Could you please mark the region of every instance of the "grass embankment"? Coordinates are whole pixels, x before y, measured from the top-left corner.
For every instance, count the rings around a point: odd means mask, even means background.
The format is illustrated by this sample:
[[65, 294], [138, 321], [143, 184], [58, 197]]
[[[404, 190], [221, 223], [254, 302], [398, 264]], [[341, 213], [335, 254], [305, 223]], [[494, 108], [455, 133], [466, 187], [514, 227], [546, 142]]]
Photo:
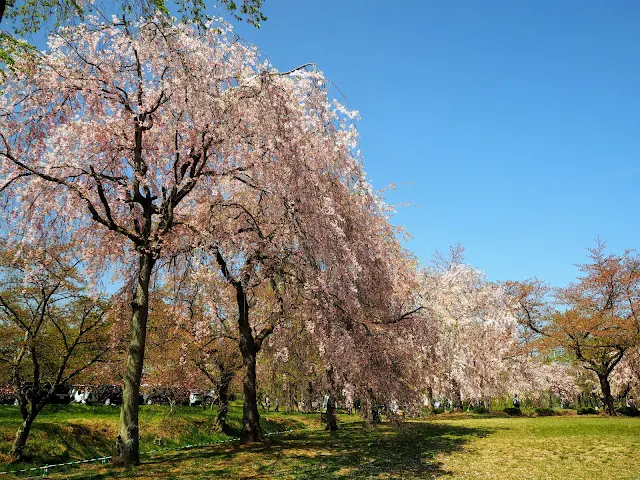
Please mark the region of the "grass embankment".
[[[383, 424], [375, 428], [369, 428], [360, 423], [344, 424], [338, 432], [330, 434], [322, 430], [316, 416], [271, 414], [265, 416], [273, 421], [288, 422], [299, 427], [305, 424], [306, 430], [268, 438], [264, 444], [242, 445], [235, 443], [175, 452], [167, 452], [143, 459], [143, 465], [133, 468], [116, 468], [98, 465], [66, 470], [49, 477], [94, 480], [112, 479], [167, 480], [187, 479], [202, 480], [213, 478], [311, 479], [316, 480], [342, 478], [417, 479], [432, 478], [501, 479], [640, 479], [640, 418], [575, 417], [508, 418], [465, 415], [444, 415], [422, 421], [408, 421], [398, 425]], [[204, 419], [202, 410], [193, 410], [193, 416], [184, 414], [186, 419]], [[344, 417], [352, 421], [357, 417]]]
[[[25, 462], [8, 466], [8, 455], [17, 429], [21, 422], [17, 406], [0, 406], [0, 471], [11, 470], [111, 455], [116, 438], [119, 415], [119, 408], [114, 406], [52, 405], [45, 408], [33, 424], [25, 452]], [[166, 406], [149, 406], [143, 405], [140, 414], [141, 452], [165, 448], [230, 439], [218, 430], [213, 426], [217, 410], [194, 407], [177, 407], [172, 411]], [[262, 417], [261, 422], [265, 432], [281, 431], [294, 428], [302, 428], [308, 423], [315, 421], [317, 417], [270, 412]], [[231, 436], [240, 436], [242, 411], [240, 404], [233, 404], [228, 416], [228, 423], [231, 428]]]

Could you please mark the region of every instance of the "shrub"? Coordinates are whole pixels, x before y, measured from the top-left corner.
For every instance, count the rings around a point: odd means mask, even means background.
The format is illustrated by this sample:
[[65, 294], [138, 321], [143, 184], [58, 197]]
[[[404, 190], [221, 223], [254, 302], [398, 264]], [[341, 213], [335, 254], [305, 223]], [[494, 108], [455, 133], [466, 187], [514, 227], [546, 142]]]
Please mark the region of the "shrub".
[[556, 415], [563, 416], [571, 416], [576, 415], [576, 409], [562, 408], [560, 409], [555, 409]]
[[584, 408], [581, 408], [577, 410], [578, 415], [594, 414], [598, 414], [599, 412], [592, 407], [588, 407]]
[[511, 407], [507, 407], [502, 410], [510, 416], [521, 416], [522, 414], [520, 408]]
[[556, 413], [554, 409], [550, 408], [537, 408], [536, 407], [535, 412], [538, 416], [554, 416]]
[[483, 406], [477, 406], [473, 408], [472, 407], [472, 412], [478, 414], [487, 414], [491, 411]]
[[433, 408], [432, 410], [432, 414], [440, 414], [444, 413], [444, 409], [442, 408]]
[[631, 416], [633, 417], [640, 416], [640, 412], [637, 408], [629, 407], [624, 406], [617, 409], [616, 411], [621, 414], [627, 416]]

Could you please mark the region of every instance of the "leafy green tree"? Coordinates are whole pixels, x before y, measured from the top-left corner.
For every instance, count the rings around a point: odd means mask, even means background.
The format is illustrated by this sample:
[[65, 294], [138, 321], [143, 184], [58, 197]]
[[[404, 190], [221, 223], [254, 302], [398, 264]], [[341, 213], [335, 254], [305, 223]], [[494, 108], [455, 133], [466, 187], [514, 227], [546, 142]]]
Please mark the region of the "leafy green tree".
[[[0, 22], [10, 20], [13, 24], [13, 32], [18, 35], [23, 35], [36, 32], [49, 22], [55, 27], [82, 20], [89, 14], [100, 12], [92, 2], [84, 0], [9, 0], [0, 2]], [[202, 23], [209, 19], [205, 0], [124, 0], [115, 3], [123, 14], [146, 15], [158, 11], [166, 14], [175, 9], [182, 18]], [[239, 0], [239, 4], [232, 0], [217, 0], [237, 20], [244, 20], [257, 27], [267, 19], [261, 11], [263, 0]]]
[[56, 395], [72, 380], [102, 359], [109, 349], [107, 306], [105, 301], [88, 296], [77, 262], [66, 248], [54, 245], [36, 247], [23, 245], [19, 249], [2, 244], [0, 248], [0, 339], [0, 366], [4, 376], [8, 377], [17, 394], [20, 411], [23, 421], [18, 429], [10, 454], [16, 462], [22, 459], [25, 447], [33, 422], [45, 406], [55, 401]]
[[[86, 0], [0, 0], [0, 28], [10, 24], [9, 30], [0, 29], [0, 63], [10, 68], [14, 67], [16, 58], [34, 52], [34, 47], [24, 39], [48, 25], [54, 28], [84, 21], [88, 15], [106, 16], [94, 3]], [[120, 15], [126, 15], [129, 19], [160, 12], [167, 15], [171, 12], [176, 12], [181, 19], [193, 21], [200, 25], [205, 25], [210, 18], [205, 0], [123, 0], [114, 3], [114, 10]], [[232, 17], [239, 21], [244, 20], [258, 28], [267, 18], [262, 12], [262, 0], [222, 0], [216, 0]], [[4, 71], [0, 67], [0, 75]]]

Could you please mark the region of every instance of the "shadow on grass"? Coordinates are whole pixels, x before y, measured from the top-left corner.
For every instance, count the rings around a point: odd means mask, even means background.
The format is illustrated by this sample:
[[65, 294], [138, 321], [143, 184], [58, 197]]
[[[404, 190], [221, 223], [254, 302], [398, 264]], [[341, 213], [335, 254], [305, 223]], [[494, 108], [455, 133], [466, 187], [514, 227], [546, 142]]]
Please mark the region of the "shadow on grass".
[[[24, 461], [10, 465], [8, 453], [21, 420], [17, 407], [0, 408], [0, 471], [22, 469], [110, 455], [113, 449], [119, 409], [105, 406], [67, 405], [54, 405], [46, 407], [34, 424], [26, 447]], [[215, 410], [204, 410], [191, 407], [178, 407], [171, 414], [162, 406], [142, 406], [143, 427], [141, 431], [141, 451], [224, 440], [229, 438], [214, 426]], [[305, 424], [294, 417], [275, 416], [261, 417], [261, 423], [265, 432], [272, 432], [304, 428]], [[234, 411], [229, 416], [230, 436], [241, 436], [241, 412]]]
[[272, 437], [266, 443], [209, 448], [177, 453], [170, 453], [151, 459], [145, 459], [140, 467], [127, 469], [107, 468], [97, 472], [84, 471], [82, 477], [70, 477], [97, 480], [111, 478], [136, 478], [140, 479], [163, 478], [203, 480], [213, 478], [251, 479], [256, 478], [289, 478], [318, 480], [332, 478], [385, 478], [408, 479], [436, 478], [451, 473], [444, 469], [439, 457], [463, 450], [466, 444], [474, 439], [488, 435], [492, 430], [423, 422], [408, 422], [398, 425], [382, 425], [375, 428], [369, 428], [360, 424], [351, 424], [334, 433], [314, 430], [278, 437]]
[[24, 468], [29, 468], [35, 465], [41, 465], [65, 462], [78, 458], [92, 458], [104, 455], [105, 451], [110, 451], [113, 447], [113, 442], [104, 432], [92, 430], [81, 424], [68, 423], [63, 426], [51, 423], [34, 424], [31, 436], [27, 443], [24, 458], [22, 462], [8, 465], [4, 464], [0, 465], [0, 470], [8, 469], [13, 470]]

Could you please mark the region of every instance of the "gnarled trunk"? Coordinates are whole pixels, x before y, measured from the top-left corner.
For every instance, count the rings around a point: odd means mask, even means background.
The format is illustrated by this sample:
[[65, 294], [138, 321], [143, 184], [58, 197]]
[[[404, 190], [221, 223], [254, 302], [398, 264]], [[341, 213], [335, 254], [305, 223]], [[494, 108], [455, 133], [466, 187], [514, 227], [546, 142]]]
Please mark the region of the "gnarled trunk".
[[605, 412], [610, 415], [615, 415], [614, 400], [611, 394], [611, 390], [608, 375], [604, 375], [598, 374], [599, 381], [600, 383]]
[[123, 401], [120, 412], [119, 429], [113, 460], [115, 465], [130, 465], [139, 463], [139, 426], [138, 422], [139, 410], [139, 392], [143, 366], [149, 303], [149, 283], [155, 261], [151, 253], [142, 253], [139, 259], [139, 267], [132, 307], [132, 314], [130, 326], [130, 338], [127, 363], [124, 379]]

